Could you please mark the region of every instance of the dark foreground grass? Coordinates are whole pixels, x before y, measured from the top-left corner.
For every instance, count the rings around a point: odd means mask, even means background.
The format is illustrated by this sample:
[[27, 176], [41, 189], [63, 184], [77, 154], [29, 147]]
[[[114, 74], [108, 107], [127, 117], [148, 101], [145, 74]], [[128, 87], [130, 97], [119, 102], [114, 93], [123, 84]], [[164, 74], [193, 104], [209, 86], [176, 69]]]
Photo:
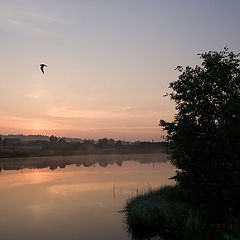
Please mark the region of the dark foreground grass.
[[[177, 186], [167, 186], [156, 190], [150, 191], [144, 194], [139, 194], [128, 201], [125, 208], [126, 218], [129, 230], [135, 239], [148, 239], [149, 236], [152, 237], [160, 234], [161, 236], [166, 235], [165, 239], [208, 240], [240, 240], [240, 230], [238, 218], [229, 217], [219, 211], [217, 212], [203, 206], [199, 206], [195, 205], [191, 202], [186, 200]], [[148, 233], [150, 234], [147, 238]]]

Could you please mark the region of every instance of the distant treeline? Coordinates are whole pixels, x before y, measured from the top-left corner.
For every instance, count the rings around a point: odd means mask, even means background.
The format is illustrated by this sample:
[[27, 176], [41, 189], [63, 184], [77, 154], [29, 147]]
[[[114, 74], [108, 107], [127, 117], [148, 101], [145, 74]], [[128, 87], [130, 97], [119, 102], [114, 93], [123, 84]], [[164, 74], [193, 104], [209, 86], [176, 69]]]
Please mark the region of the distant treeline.
[[7, 135], [1, 135], [0, 139], [15, 138], [16, 140], [16, 138], [20, 140], [21, 141], [33, 141], [42, 140], [49, 141], [49, 136], [43, 135], [31, 135], [15, 134], [9, 134]]
[[113, 139], [104, 138], [97, 141], [90, 139], [77, 142], [69, 142], [64, 138], [59, 138], [52, 135], [49, 139], [49, 141], [44, 140], [40, 140], [24, 142], [17, 138], [6, 138], [0, 141], [0, 157], [18, 157], [37, 156], [60, 155], [66, 155], [89, 154], [116, 154], [139, 153], [155, 153], [162, 152], [166, 150], [166, 142], [142, 142], [138, 141], [134, 142], [127, 142], [119, 140], [116, 141]]

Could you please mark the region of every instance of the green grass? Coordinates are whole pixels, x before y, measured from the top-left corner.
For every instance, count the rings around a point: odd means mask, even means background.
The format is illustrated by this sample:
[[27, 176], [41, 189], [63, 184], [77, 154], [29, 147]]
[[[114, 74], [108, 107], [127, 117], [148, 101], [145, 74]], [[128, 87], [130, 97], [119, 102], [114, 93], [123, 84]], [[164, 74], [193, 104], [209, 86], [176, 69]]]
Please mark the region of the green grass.
[[170, 237], [165, 239], [209, 240], [213, 239], [216, 240], [240, 240], [240, 231], [238, 223], [233, 223], [233, 221], [227, 220], [222, 225], [224, 217], [220, 214], [216, 215], [212, 214], [210, 210], [202, 206], [200, 207], [185, 199], [183, 195], [177, 186], [167, 186], [159, 189], [150, 191], [144, 194], [139, 194], [128, 201], [125, 208], [126, 218], [128, 227], [134, 238], [140, 239], [144, 231], [144, 239], [147, 232], [157, 235], [158, 229], [161, 234], [167, 233], [171, 233], [172, 238]]

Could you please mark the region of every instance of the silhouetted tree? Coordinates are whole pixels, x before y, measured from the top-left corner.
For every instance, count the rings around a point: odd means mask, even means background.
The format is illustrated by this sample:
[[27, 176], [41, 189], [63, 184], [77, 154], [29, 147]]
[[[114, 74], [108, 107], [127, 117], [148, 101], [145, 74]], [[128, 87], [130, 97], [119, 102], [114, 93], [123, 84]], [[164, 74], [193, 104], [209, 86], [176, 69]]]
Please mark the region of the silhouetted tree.
[[58, 138], [55, 136], [51, 135], [49, 139], [50, 143], [53, 144], [54, 144], [58, 143]]
[[115, 142], [116, 147], [121, 147], [122, 146], [122, 142], [123, 141], [119, 140], [117, 142], [116, 140], [116, 144]]
[[64, 137], [61, 137], [58, 141], [59, 144], [66, 144], [67, 143]]
[[0, 145], [2, 142], [2, 136], [0, 134]]
[[181, 73], [179, 79], [169, 84], [173, 91], [170, 94], [170, 98], [176, 102], [176, 107], [177, 113], [173, 122], [166, 122], [160, 119], [160, 124], [168, 133], [169, 150], [171, 162], [179, 169], [174, 178], [189, 196], [214, 205], [227, 206], [229, 210], [233, 208], [239, 209], [240, 196], [239, 192], [240, 186], [239, 175], [240, 177], [240, 63], [239, 54], [235, 54], [226, 48], [220, 52], [212, 51], [201, 54], [202, 64], [193, 68], [188, 66], [183, 71], [183, 67], [176, 67]]
[[115, 142], [115, 140], [113, 139], [109, 139], [108, 142], [109, 145], [114, 146]]
[[107, 138], [102, 138], [104, 139], [99, 139], [98, 142], [98, 146], [101, 147], [106, 147], [107, 146], [109, 142]]
[[90, 145], [95, 145], [95, 141], [92, 139], [87, 139], [89, 140], [85, 140], [83, 143], [83, 144]]

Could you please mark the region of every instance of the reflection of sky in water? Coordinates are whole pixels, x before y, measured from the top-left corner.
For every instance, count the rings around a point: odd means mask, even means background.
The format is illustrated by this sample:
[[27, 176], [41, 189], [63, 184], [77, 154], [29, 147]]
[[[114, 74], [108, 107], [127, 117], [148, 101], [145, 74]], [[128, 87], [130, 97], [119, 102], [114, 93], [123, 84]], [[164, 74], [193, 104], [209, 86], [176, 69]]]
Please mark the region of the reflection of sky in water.
[[[0, 178], [0, 209], [1, 213], [0, 218], [0, 225], [1, 239], [7, 240], [24, 239], [56, 239], [60, 240], [65, 239], [120, 239], [128, 239], [130, 238], [124, 227], [122, 215], [117, 212], [123, 208], [123, 206], [126, 200], [138, 191], [145, 191], [151, 187], [153, 188], [162, 185], [173, 184], [168, 178], [174, 174], [174, 168], [167, 162], [152, 163], [142, 164], [136, 161], [123, 161], [121, 168], [115, 163], [102, 168], [97, 164], [87, 168], [83, 166], [77, 167], [74, 165], [70, 165], [63, 169], [58, 168], [53, 171], [48, 168], [15, 170], [9, 171], [2, 171]], [[152, 155], [148, 155], [148, 163]]]

